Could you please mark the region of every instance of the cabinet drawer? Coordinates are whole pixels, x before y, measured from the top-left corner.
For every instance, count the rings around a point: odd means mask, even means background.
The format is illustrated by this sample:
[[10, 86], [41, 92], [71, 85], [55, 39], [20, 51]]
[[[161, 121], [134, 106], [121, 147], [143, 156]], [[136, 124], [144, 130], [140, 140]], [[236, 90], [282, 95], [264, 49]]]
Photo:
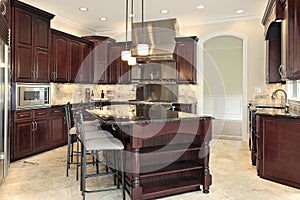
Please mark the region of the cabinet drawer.
[[57, 108], [52, 108], [51, 111], [51, 116], [64, 116], [65, 114], [65, 112], [64, 107], [55, 107]]
[[41, 109], [35, 110], [35, 118], [44, 118], [49, 116], [49, 109], [45, 108], [47, 109]]
[[20, 111], [15, 111], [15, 120], [18, 121], [29, 120], [33, 119], [33, 111], [31, 110], [18, 110]]

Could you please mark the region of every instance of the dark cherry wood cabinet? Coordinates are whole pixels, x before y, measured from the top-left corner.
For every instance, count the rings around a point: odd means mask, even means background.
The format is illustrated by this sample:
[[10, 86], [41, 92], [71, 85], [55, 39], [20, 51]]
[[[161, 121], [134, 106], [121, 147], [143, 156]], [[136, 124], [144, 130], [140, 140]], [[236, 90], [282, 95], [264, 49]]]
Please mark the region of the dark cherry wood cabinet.
[[69, 65], [68, 58], [68, 39], [62, 36], [56, 31], [52, 29], [51, 32], [51, 63], [50, 61], [51, 71], [50, 76], [52, 82], [65, 83], [69, 81], [69, 70], [70, 72], [68, 65]]
[[257, 163], [258, 175], [262, 178], [267, 179], [273, 181], [297, 188], [300, 188], [300, 172], [299, 174], [300, 164], [300, 119], [288, 117], [272, 116], [258, 115], [256, 120], [257, 124], [257, 148], [258, 152], [256, 165]]
[[68, 82], [77, 83], [93, 83], [91, 76], [93, 72], [92, 67], [92, 59], [91, 52], [92, 42], [54, 29], [51, 29], [51, 81], [64, 83]]
[[189, 84], [193, 84], [196, 83], [196, 73], [197, 75], [196, 66], [196, 59], [197, 43], [198, 39], [195, 35], [194, 37], [183, 37], [175, 38], [176, 44], [174, 52], [176, 61], [177, 77], [177, 83]]
[[108, 37], [100, 36], [84, 36], [86, 37], [81, 37], [83, 38], [92, 42], [93, 42], [92, 50], [91, 54], [92, 58], [92, 79], [94, 83], [99, 84], [104, 84], [108, 83], [108, 78], [109, 60], [108, 58], [109, 54], [109, 50], [108, 48], [109, 44], [113, 43], [116, 41], [113, 39]]
[[50, 20], [55, 16], [51, 14], [34, 7], [28, 5], [19, 1], [13, 1], [12, 2], [12, 57], [13, 55], [12, 63], [13, 81], [30, 82], [50, 82], [49, 72], [50, 70], [49, 65], [50, 27]]
[[282, 2], [284, 10], [283, 31], [283, 43], [284, 45], [282, 50], [284, 51], [284, 59], [283, 63], [286, 67], [287, 73], [287, 78], [291, 80], [299, 80], [300, 78], [300, 56], [299, 58], [300, 50], [300, 23], [299, 25], [300, 17], [300, 1], [296, 0], [284, 0], [280, 2]]
[[64, 116], [64, 107], [62, 106], [51, 108], [47, 108], [32, 110], [20, 110], [14, 111], [13, 121], [13, 133], [11, 139], [11, 160], [14, 161], [23, 158], [45, 151], [67, 144], [67, 133]]
[[49, 125], [48, 123], [49, 113], [48, 109], [39, 109], [35, 110], [22, 110], [14, 112], [14, 126], [12, 150], [12, 160], [20, 159], [21, 158], [46, 150], [49, 144]]
[[110, 53], [109, 56], [109, 69], [108, 71], [109, 83], [113, 84], [116, 83], [120, 83], [124, 84], [127, 83], [131, 83], [131, 68], [128, 64], [127, 61], [122, 61], [121, 58], [121, 51], [126, 49], [126, 43], [124, 42], [119, 42], [117, 43], [111, 43], [109, 46]]
[[50, 109], [50, 118], [49, 122], [50, 130], [50, 143], [52, 147], [56, 146], [60, 146], [66, 144], [67, 140], [67, 132], [65, 118], [64, 119], [65, 115], [64, 107], [55, 107]]

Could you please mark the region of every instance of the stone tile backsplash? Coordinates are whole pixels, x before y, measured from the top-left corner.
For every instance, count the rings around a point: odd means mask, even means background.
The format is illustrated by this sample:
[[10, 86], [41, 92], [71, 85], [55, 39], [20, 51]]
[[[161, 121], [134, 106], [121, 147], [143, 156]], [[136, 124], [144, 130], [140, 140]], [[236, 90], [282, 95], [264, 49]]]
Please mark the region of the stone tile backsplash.
[[285, 97], [283, 93], [278, 91], [277, 96], [275, 99], [271, 98], [272, 93], [276, 90], [279, 89], [285, 89], [286, 86], [282, 84], [267, 84], [262, 90], [262, 92], [258, 93], [253, 96], [252, 100], [249, 100], [249, 103], [263, 105], [284, 105], [285, 103]]
[[[68, 103], [66, 102], [74, 103], [78, 103], [82, 102], [87, 103], [90, 99], [91, 92], [93, 91], [95, 99], [100, 99], [102, 90], [104, 91], [105, 97], [112, 101], [127, 101], [132, 99], [136, 99], [136, 85], [132, 84], [128, 85], [104, 85], [82, 84], [69, 84], [51, 83], [51, 105], [60, 105]], [[197, 102], [197, 98], [199, 94], [199, 85], [178, 85], [178, 102], [187, 103], [193, 103]]]

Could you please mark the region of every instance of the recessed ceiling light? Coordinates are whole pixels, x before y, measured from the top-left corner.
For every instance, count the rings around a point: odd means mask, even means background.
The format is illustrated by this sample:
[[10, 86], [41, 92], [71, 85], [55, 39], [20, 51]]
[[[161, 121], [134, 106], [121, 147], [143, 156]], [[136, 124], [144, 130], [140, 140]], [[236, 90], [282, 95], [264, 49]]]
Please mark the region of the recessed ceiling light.
[[161, 10], [160, 12], [161, 14], [165, 14], [169, 13], [169, 11], [164, 9], [165, 10]]
[[204, 9], [204, 5], [199, 5], [195, 7], [198, 9]]
[[129, 17], [132, 18], [136, 16], [135, 14], [129, 14]]
[[88, 8], [86, 7], [80, 7], [79, 10], [83, 12], [87, 12], [88, 10]]
[[236, 11], [237, 14], [241, 14], [245, 12], [244, 11], [243, 9], [240, 9]]
[[101, 21], [107, 21], [107, 18], [106, 17], [102, 17], [98, 19]]

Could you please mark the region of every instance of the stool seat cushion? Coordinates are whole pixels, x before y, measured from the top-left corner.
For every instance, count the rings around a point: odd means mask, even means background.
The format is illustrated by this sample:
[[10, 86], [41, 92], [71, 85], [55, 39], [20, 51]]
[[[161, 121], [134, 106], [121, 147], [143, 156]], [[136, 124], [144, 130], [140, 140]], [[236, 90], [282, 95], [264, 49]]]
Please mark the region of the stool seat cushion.
[[120, 150], [124, 149], [124, 146], [121, 141], [115, 138], [105, 138], [107, 139], [103, 139], [87, 140], [85, 146], [85, 147], [87, 151], [98, 150]]
[[107, 131], [102, 130], [98, 130], [98, 131], [85, 132], [86, 141], [87, 140], [100, 139], [113, 138], [113, 135]]
[[85, 121], [82, 123], [86, 126], [100, 126], [99, 120], [95, 120], [91, 121]]
[[[98, 127], [94, 126], [84, 126], [85, 130], [85, 132], [89, 132], [98, 131], [99, 130]], [[69, 131], [69, 135], [70, 134], [72, 135], [77, 134], [76, 129], [76, 127], [72, 127]]]

